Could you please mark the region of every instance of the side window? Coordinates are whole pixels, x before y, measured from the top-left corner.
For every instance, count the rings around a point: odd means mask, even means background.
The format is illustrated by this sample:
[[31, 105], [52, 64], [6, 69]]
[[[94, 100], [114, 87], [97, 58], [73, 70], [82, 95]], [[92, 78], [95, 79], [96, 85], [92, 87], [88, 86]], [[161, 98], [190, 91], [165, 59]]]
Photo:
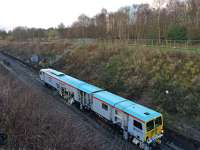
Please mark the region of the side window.
[[134, 126], [141, 130], [142, 130], [142, 124], [139, 122], [135, 120], [134, 119], [133, 124]]
[[71, 97], [73, 98], [74, 97], [74, 93], [71, 93]]
[[106, 104], [102, 103], [102, 109], [106, 110], [107, 111], [108, 110], [108, 106]]
[[69, 95], [69, 93], [65, 88], [65, 94], [68, 95]]
[[115, 112], [116, 116], [118, 113], [118, 111], [116, 109]]
[[117, 117], [115, 115], [115, 121], [117, 121]]

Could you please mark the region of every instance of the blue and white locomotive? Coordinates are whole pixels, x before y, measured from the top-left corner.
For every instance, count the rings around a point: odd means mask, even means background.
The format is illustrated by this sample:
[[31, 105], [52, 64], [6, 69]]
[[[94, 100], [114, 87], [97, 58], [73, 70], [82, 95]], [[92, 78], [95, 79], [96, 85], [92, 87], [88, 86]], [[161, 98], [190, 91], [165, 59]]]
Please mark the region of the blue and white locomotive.
[[123, 134], [125, 139], [131, 139], [132, 142], [137, 145], [141, 148], [145, 148], [154, 143], [160, 143], [163, 135], [163, 118], [161, 114], [153, 110], [131, 101], [109, 92], [105, 90], [90, 84], [67, 75], [61, 72], [51, 69], [40, 69], [40, 79], [46, 84], [56, 89], [58, 92], [64, 99], [67, 103], [71, 104], [75, 102], [80, 103], [80, 109], [87, 109], [93, 111], [113, 124], [117, 125], [123, 130]]

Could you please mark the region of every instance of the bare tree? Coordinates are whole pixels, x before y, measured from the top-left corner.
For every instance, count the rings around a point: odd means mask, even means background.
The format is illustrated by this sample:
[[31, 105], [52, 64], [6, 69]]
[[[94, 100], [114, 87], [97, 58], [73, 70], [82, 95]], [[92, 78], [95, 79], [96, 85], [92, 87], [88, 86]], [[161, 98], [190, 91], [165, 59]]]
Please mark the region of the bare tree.
[[65, 32], [65, 25], [62, 23], [61, 22], [58, 26], [58, 33], [60, 38], [64, 38], [65, 34], [64, 36]]
[[161, 30], [160, 21], [161, 9], [165, 3], [167, 1], [165, 0], [154, 0], [154, 4], [156, 9], [157, 9], [158, 13], [157, 18], [158, 34], [159, 45], [161, 42]]
[[82, 34], [83, 39], [85, 37], [87, 37], [87, 27], [88, 27], [90, 22], [90, 18], [84, 14], [80, 15], [78, 18], [78, 22], [79, 22]]
[[101, 11], [102, 12], [98, 14], [95, 16], [96, 24], [95, 22], [96, 26], [97, 32], [97, 37], [106, 38], [107, 32], [107, 11], [106, 9], [102, 9]]

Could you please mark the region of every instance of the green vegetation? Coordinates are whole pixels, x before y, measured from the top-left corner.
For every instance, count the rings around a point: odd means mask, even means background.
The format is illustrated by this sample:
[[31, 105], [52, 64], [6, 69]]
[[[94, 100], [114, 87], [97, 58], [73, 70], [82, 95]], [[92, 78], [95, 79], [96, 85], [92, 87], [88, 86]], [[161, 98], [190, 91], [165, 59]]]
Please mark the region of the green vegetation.
[[168, 30], [168, 31], [167, 35], [168, 39], [173, 40], [186, 40], [187, 38], [187, 30], [184, 26], [176, 25], [171, 25]]
[[[138, 102], [156, 109], [162, 112], [164, 115], [166, 123], [172, 128], [171, 122], [179, 124], [183, 123], [199, 129], [200, 117], [198, 117], [200, 112], [200, 61], [199, 63], [200, 55], [195, 53], [176, 51], [162, 51], [162, 50], [139, 46], [135, 47], [120, 46], [113, 48], [108, 48], [104, 45], [86, 45], [78, 47], [58, 63], [54, 67], [67, 73], [90, 82], [126, 97], [135, 100], [134, 97], [143, 99], [145, 100], [136, 100]], [[188, 122], [184, 122], [185, 118]]]
[[[165, 121], [165, 125], [170, 128], [174, 128], [182, 133], [192, 132], [190, 128], [194, 129], [194, 134], [200, 135], [196, 133], [199, 129], [200, 119], [199, 115], [200, 111], [200, 56], [199, 52], [178, 49], [162, 48], [158, 46], [154, 47], [141, 45], [129, 46], [125, 41], [101, 42], [82, 42], [73, 40], [73, 42], [69, 40], [64, 42], [60, 42], [40, 43], [40, 49], [42, 50], [37, 49], [30, 43], [14, 46], [9, 44], [10, 48], [6, 51], [20, 58], [28, 58], [32, 53], [47, 57], [46, 58], [46, 63], [41, 65], [46, 68], [50, 65], [54, 68], [63, 72], [101, 87], [137, 102], [159, 111], [164, 115]], [[54, 55], [61, 56], [59, 60], [54, 63], [51, 60]], [[65, 53], [64, 49], [68, 49], [68, 53]]]

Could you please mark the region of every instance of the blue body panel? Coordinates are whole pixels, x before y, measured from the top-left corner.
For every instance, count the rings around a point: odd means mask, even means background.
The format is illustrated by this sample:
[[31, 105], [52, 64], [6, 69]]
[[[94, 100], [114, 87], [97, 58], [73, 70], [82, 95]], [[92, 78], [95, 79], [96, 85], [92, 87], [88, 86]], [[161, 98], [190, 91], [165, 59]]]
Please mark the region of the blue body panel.
[[116, 105], [114, 106], [118, 109], [123, 110], [127, 109], [127, 108], [135, 105], [135, 103], [131, 101], [127, 100], [126, 101], [119, 103]]
[[94, 93], [94, 97], [98, 98], [99, 99], [112, 106], [116, 105], [116, 104], [124, 101], [128, 101], [126, 99], [114, 94], [107, 91], [102, 91], [100, 92]]
[[93, 85], [86, 83], [82, 85], [81, 85], [79, 89], [89, 94], [93, 93], [94, 92], [100, 91], [104, 90]]
[[85, 82], [72, 77], [67, 75], [64, 76], [62, 76], [58, 78], [65, 82], [80, 90], [89, 94], [91, 94], [91, 93], [103, 90], [103, 89], [97, 87], [93, 85], [89, 84]]
[[67, 83], [68, 84], [69, 84], [78, 89], [80, 89], [80, 86], [86, 83], [82, 81], [67, 75], [62, 76], [57, 78], [60, 79], [62, 81]]
[[[122, 102], [120, 103], [115, 106], [117, 108], [124, 111], [125, 112], [130, 115], [140, 119], [141, 120], [145, 122], [147, 122], [160, 116], [161, 116], [161, 114], [153, 110], [139, 104], [133, 102], [129, 100], [128, 100], [124, 102]], [[144, 114], [147, 113], [149, 114]]]
[[52, 76], [62, 81], [63, 82], [64, 82], [71, 85], [72, 86], [80, 90], [89, 94], [91, 94], [91, 93], [103, 90], [103, 89], [97, 87], [93, 85], [89, 84], [85, 82], [70, 76], [63, 74], [65, 73], [59, 72], [57, 71], [52, 69], [48, 69], [48, 73]]
[[49, 72], [57, 76], [64, 75], [64, 73], [51, 69], [49, 69]]

